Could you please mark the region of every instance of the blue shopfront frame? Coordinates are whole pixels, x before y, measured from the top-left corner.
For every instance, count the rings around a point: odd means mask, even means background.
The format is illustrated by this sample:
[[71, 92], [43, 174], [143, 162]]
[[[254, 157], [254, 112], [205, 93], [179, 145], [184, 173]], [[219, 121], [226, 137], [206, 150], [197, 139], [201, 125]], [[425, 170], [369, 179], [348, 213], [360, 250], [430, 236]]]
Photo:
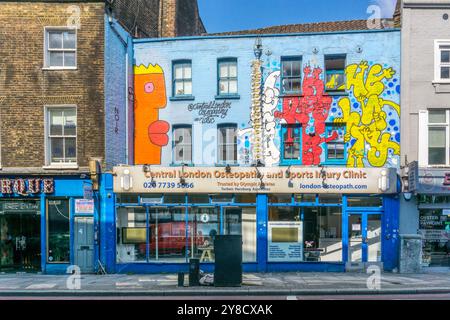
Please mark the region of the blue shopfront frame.
[[[347, 195], [342, 195], [342, 204], [320, 204], [316, 195], [316, 202], [300, 203], [295, 203], [293, 194], [290, 203], [269, 203], [267, 194], [257, 194], [255, 203], [222, 203], [218, 204], [206, 203], [171, 203], [154, 205], [161, 207], [176, 207], [185, 206], [187, 224], [187, 213], [190, 206], [201, 207], [210, 207], [214, 205], [219, 206], [222, 213], [224, 207], [236, 206], [241, 207], [247, 206], [256, 207], [256, 262], [243, 262], [243, 272], [274, 272], [293, 271], [326, 272], [344, 272], [346, 263], [348, 259], [348, 216], [353, 212], [368, 212], [381, 215], [382, 233], [382, 258], [384, 270], [391, 271], [398, 267], [398, 245], [399, 241], [398, 232], [399, 221], [398, 216], [399, 199], [397, 195], [376, 195], [383, 198], [382, 207], [347, 207]], [[268, 262], [268, 221], [269, 206], [293, 206], [300, 207], [323, 206], [342, 206], [342, 220], [343, 256], [341, 262]], [[125, 204], [117, 203], [112, 189], [112, 176], [105, 176], [105, 202], [101, 204], [106, 209], [101, 211], [101, 244], [100, 259], [108, 273], [164, 273], [187, 272], [189, 267], [188, 263], [152, 262], [116, 263], [116, 209]], [[200, 265], [202, 270], [209, 272], [214, 271], [214, 263], [207, 262]], [[137, 207], [143, 207], [143, 204], [136, 204]], [[354, 198], [359, 195], [349, 195]], [[128, 202], [125, 206], [132, 206]]]
[[[88, 216], [94, 218], [94, 225], [98, 224], [98, 207], [100, 200], [98, 193], [94, 191], [94, 214], [84, 215], [75, 214], [75, 199], [79, 199], [83, 198], [83, 186], [87, 184], [92, 184], [91, 180], [84, 178], [83, 180], [80, 175], [74, 176], [50, 176], [44, 175], [41, 177], [46, 179], [51, 178], [54, 182], [54, 192], [50, 194], [41, 193], [39, 194], [26, 196], [12, 195], [6, 195], [0, 194], [0, 199], [5, 200], [33, 200], [40, 201], [40, 230], [41, 272], [48, 274], [61, 274], [66, 273], [69, 267], [74, 264], [74, 223], [75, 217]], [[62, 263], [52, 263], [48, 261], [47, 252], [47, 199], [69, 199], [70, 209], [70, 261]], [[99, 253], [98, 247], [95, 243], [94, 248], [94, 273], [98, 267], [96, 261], [98, 261]], [[28, 178], [36, 178], [38, 177], [8, 176], [9, 179]]]
[[[75, 214], [75, 199], [83, 199], [83, 186], [92, 185], [91, 180], [71, 177], [54, 177], [55, 185], [55, 193], [48, 195], [41, 194], [41, 265], [43, 273], [52, 274], [64, 274], [68, 272], [68, 268], [75, 264], [75, 250], [74, 235], [75, 231], [74, 228], [75, 218], [80, 217], [93, 217], [95, 226], [99, 224], [99, 209], [100, 199], [99, 192], [95, 191], [93, 193], [94, 205], [94, 214]], [[70, 204], [70, 261], [67, 263], [52, 263], [48, 261], [47, 252], [47, 209], [46, 207], [48, 199], [68, 199]], [[94, 272], [98, 272], [99, 250], [98, 241], [94, 241]]]

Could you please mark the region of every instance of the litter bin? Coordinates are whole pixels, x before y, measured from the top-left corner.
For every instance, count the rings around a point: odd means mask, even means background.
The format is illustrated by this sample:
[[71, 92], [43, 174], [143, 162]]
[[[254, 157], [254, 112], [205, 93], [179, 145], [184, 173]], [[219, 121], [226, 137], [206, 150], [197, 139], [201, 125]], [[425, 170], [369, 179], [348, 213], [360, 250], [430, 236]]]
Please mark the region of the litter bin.
[[218, 287], [237, 287], [242, 285], [242, 235], [219, 235], [215, 237], [214, 244], [215, 263], [214, 280], [214, 285]]
[[199, 281], [200, 277], [200, 260], [198, 259], [191, 258], [189, 261], [189, 286], [198, 286], [200, 285]]

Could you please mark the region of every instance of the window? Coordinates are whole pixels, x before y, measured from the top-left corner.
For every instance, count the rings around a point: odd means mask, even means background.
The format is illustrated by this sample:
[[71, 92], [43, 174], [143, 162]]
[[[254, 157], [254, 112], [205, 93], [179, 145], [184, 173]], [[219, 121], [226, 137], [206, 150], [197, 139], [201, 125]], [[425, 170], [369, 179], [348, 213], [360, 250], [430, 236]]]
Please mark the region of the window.
[[435, 81], [439, 81], [450, 82], [450, 40], [436, 40], [435, 43]]
[[173, 96], [175, 97], [192, 96], [192, 64], [190, 60], [179, 61], [173, 62]]
[[289, 163], [301, 163], [301, 126], [297, 124], [291, 125], [283, 124], [281, 129], [282, 135], [282, 140], [281, 138], [282, 146], [282, 162]]
[[186, 163], [188, 164], [192, 162], [192, 126], [174, 126], [173, 133], [173, 153], [174, 151], [173, 157], [174, 163]]
[[232, 164], [236, 163], [237, 159], [237, 133], [236, 135], [237, 127], [235, 124], [225, 124], [218, 126], [218, 159], [219, 163], [228, 164]]
[[428, 115], [428, 165], [449, 165], [449, 110], [429, 110]]
[[49, 199], [47, 202], [47, 237], [48, 241], [47, 250], [48, 250], [47, 257], [49, 263], [66, 263], [70, 262], [70, 213], [69, 200], [63, 199]]
[[282, 72], [281, 76], [282, 90], [283, 93], [292, 94], [301, 94], [301, 75], [302, 61], [301, 57], [291, 57], [287, 58], [281, 58], [281, 66]]
[[345, 163], [345, 144], [344, 140], [345, 132], [345, 126], [341, 125], [336, 125], [327, 125], [327, 132], [326, 136], [329, 137], [336, 135], [336, 139], [327, 142], [326, 147], [326, 161], [336, 163]]
[[423, 239], [422, 261], [425, 265], [429, 266], [450, 267], [450, 250], [449, 252], [450, 244], [450, 216], [446, 214], [442, 209], [419, 209], [419, 230], [424, 240]]
[[45, 67], [48, 68], [64, 69], [65, 68], [76, 68], [76, 31], [73, 29], [60, 30], [50, 29], [46, 29], [45, 34]]
[[233, 58], [227, 59], [219, 59], [218, 62], [218, 95], [221, 96], [233, 95], [237, 95], [238, 91], [237, 68], [237, 59]]
[[306, 207], [303, 212], [304, 244], [304, 261], [319, 262], [338, 262], [342, 261], [343, 254], [342, 237], [342, 208], [338, 207]]
[[345, 75], [346, 55], [330, 55], [325, 57], [326, 82], [326, 91], [331, 92], [345, 92]]
[[56, 107], [47, 108], [47, 151], [48, 163], [52, 165], [55, 164], [76, 164], [77, 160], [77, 148], [76, 144], [77, 130], [77, 122], [76, 107], [64, 107], [62, 108]]
[[116, 258], [118, 263], [137, 262], [143, 262], [147, 261], [147, 218], [146, 209], [139, 207], [132, 208], [119, 208], [117, 211], [116, 223], [117, 227], [117, 254]]

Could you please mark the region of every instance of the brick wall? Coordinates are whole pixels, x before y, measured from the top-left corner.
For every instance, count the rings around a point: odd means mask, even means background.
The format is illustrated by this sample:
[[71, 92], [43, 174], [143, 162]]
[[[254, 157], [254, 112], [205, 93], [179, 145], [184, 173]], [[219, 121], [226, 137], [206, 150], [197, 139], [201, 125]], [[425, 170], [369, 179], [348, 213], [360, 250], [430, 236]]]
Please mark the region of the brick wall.
[[115, 0], [111, 6], [115, 17], [119, 20], [123, 27], [136, 37], [169, 37], [193, 35], [197, 35], [206, 32], [199, 16], [198, 9], [197, 0]]
[[199, 35], [206, 32], [202, 22], [199, 16], [198, 5], [196, 0], [177, 0], [176, 25], [176, 30], [177, 36]]
[[115, 18], [117, 18], [125, 29], [131, 34], [136, 37], [158, 37], [159, 31], [159, 22], [160, 4], [161, 0], [116, 0], [112, 3], [112, 7]]
[[77, 69], [68, 71], [55, 71], [43, 70], [44, 52], [44, 26], [65, 26], [71, 14], [68, 10], [71, 4], [53, 3], [29, 3], [7, 2], [0, 4], [0, 25], [9, 27], [0, 29], [0, 62], [1, 152], [2, 167], [41, 167], [45, 165], [44, 134], [44, 105], [77, 104], [77, 154], [79, 166], [87, 166], [89, 157], [104, 157], [104, 43], [104, 3], [75, 3], [80, 9], [81, 28], [77, 32]]

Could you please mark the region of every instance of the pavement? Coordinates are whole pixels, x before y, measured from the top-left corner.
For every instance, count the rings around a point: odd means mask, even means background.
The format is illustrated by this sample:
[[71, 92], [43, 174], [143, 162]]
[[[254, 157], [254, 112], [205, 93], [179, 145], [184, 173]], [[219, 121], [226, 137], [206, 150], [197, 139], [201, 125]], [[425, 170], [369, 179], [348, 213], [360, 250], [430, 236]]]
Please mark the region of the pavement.
[[168, 274], [130, 275], [121, 274], [107, 275], [53, 275], [31, 274], [0, 274], [0, 297], [35, 296], [52, 296], [65, 297], [88, 296], [92, 297], [135, 296], [268, 296], [318, 296], [328, 295], [332, 296], [341, 295], [388, 295], [401, 294], [405, 295], [420, 294], [450, 294], [450, 272], [413, 274], [381, 273], [380, 276], [362, 273], [290, 273], [244, 273], [242, 287], [218, 287], [210, 286], [188, 287], [188, 276], [185, 277], [185, 287], [178, 287], [178, 274]]

